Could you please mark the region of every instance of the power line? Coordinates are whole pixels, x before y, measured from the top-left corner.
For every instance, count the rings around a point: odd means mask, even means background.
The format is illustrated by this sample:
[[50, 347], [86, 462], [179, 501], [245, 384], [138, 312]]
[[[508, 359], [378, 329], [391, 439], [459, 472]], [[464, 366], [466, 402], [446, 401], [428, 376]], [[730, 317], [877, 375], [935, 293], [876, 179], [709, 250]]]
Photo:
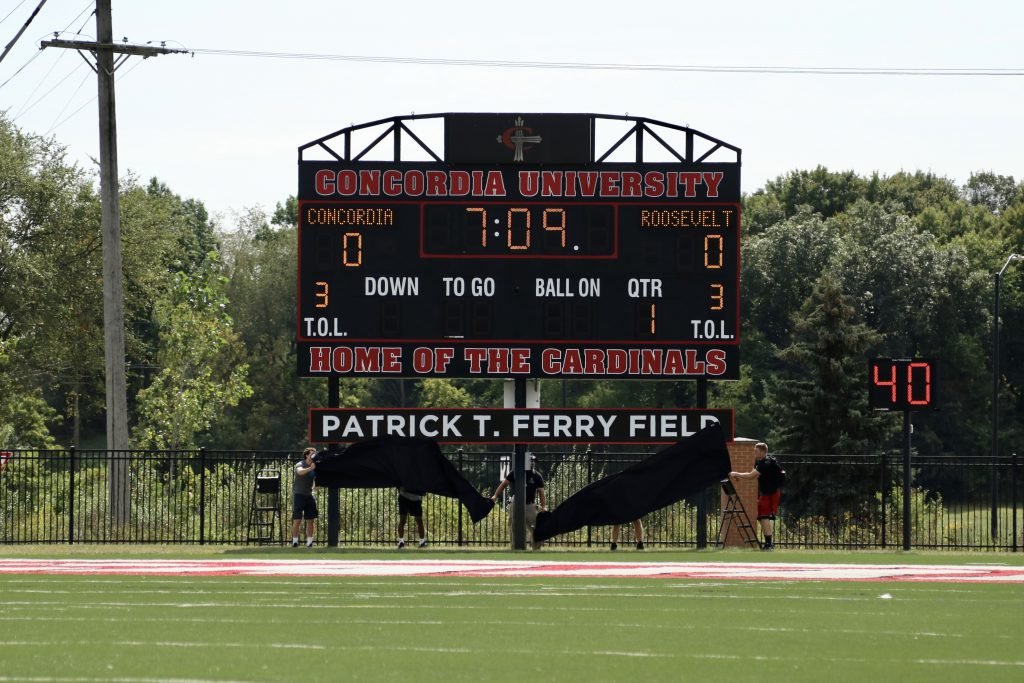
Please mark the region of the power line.
[[[12, 120], [16, 122], [20, 117], [44, 99], [58, 87], [65, 80], [78, 71], [81, 66], [81, 62], [70, 72], [41, 97], [30, 106], [27, 101], [32, 98], [52, 72], [57, 65], [63, 58], [65, 53], [61, 53], [43, 78], [39, 81], [18, 112]], [[66, 33], [72, 25], [92, 8], [92, 1], [90, 0], [84, 8], [68, 24], [62, 31], [53, 33], [54, 37]], [[75, 95], [85, 82], [84, 77], [54, 120], [56, 122], [73, 101]], [[89, 19], [95, 13], [94, 9], [86, 18], [84, 23], [79, 28], [75, 35], [80, 35]], [[56, 125], [51, 125], [49, 133]]]
[[[83, 10], [73, 19], [68, 24], [63, 30], [62, 33], [67, 32], [71, 25], [76, 21], [84, 14], [93, 6], [92, 0], [89, 1]], [[77, 34], [81, 34], [82, 29], [86, 26], [84, 22], [83, 25], [78, 29]], [[85, 22], [89, 20], [95, 12], [94, 8], [93, 10], [86, 19]]]
[[2, 18], [0, 18], [0, 24], [7, 20], [12, 14], [24, 4], [27, 0], [20, 0], [17, 5], [16, 5]]
[[63, 52], [51, 65], [44, 76], [38, 80], [35, 87], [26, 98], [21, 107], [14, 115], [12, 121], [16, 122], [21, 115], [32, 108], [48, 95], [65, 80], [73, 74], [82, 66], [79, 64], [75, 67], [48, 91], [31, 105], [28, 104], [50, 76], [63, 58]]
[[0, 88], [3, 88], [5, 86], [19, 74], [30, 64], [43, 53], [41, 51], [37, 51], [30, 59], [17, 70], [6, 80], [2, 83], [0, 83]]
[[[0, 83], [0, 87], [1, 89], [17, 76], [43, 52], [39, 50], [32, 55], [27, 61], [2, 83]], [[73, 19], [68, 24], [62, 31], [53, 33], [56, 35], [66, 33], [70, 27], [74, 23], [93, 6], [92, 0], [89, 1], [83, 10]], [[80, 35], [82, 30], [85, 26], [85, 22], [76, 33], [76, 35]], [[85, 21], [88, 22], [88, 20], [94, 13], [94, 11], [89, 14]], [[22, 0], [23, 3], [26, 0]]]
[[[68, 121], [76, 115], [83, 109], [96, 101], [97, 96], [93, 95], [91, 98], [58, 122], [53, 123], [45, 134], [48, 135]], [[118, 84], [143, 62], [139, 61], [133, 64], [127, 71], [117, 74], [115, 78]], [[70, 101], [65, 106], [61, 113], [70, 105]]]
[[562, 62], [439, 58], [301, 53], [197, 48], [188, 51], [200, 55], [321, 61], [336, 61], [399, 64], [456, 66], [498, 68], [588, 70], [654, 72], [686, 72], [842, 76], [858, 76], [965, 77], [1024, 77], [1024, 68], [937, 68], [869, 67], [805, 67], [645, 64]]
[[27, 20], [16, 34], [13, 39], [9, 42], [4, 50], [0, 55], [0, 62], [2, 62], [5, 57], [13, 48], [16, 42], [17, 42], [45, 4], [47, 0], [40, 0], [40, 1]]
[[78, 85], [67, 100], [64, 106], [58, 114], [54, 117], [53, 122], [48, 130], [47, 129], [46, 135], [50, 134], [58, 124], [56, 123], [60, 120], [64, 113], [71, 104], [78, 92], [83, 86], [91, 74], [87, 72], [80, 81]]

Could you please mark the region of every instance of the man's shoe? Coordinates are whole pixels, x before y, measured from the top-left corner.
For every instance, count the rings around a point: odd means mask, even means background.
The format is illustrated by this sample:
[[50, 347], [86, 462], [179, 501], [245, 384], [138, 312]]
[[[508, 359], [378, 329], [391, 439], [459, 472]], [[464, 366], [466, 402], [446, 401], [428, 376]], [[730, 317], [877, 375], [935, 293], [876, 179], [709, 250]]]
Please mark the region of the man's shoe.
[[427, 547], [427, 543], [426, 539], [421, 539], [418, 543], [418, 548], [423, 548]]
[[644, 546], [643, 542], [639, 542], [637, 543], [636, 544], [636, 549], [639, 550], [644, 550]]
[[775, 548], [773, 544], [767, 544], [762, 547], [762, 551], [774, 551]]
[[405, 543], [403, 540], [399, 540], [397, 543], [396, 549], [401, 549], [405, 547]]
[[297, 548], [299, 544], [300, 543], [296, 540], [291, 543], [291, 547], [296, 548]]
[[610, 545], [610, 550], [612, 551], [616, 551], [618, 546], [617, 547], [617, 543], [613, 542]]

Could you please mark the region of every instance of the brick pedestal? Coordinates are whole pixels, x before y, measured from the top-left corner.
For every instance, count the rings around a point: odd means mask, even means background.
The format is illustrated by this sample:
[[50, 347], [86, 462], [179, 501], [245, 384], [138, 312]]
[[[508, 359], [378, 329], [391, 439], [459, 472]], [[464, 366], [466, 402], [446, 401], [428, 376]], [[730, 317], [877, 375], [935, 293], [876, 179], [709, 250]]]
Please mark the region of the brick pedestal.
[[[737, 438], [728, 444], [732, 471], [747, 472], [753, 470], [755, 459], [754, 445], [759, 442], [753, 439]], [[758, 538], [760, 537], [760, 530], [756, 519], [757, 505], [757, 479], [748, 480], [738, 479], [733, 482], [742, 503]], [[730, 525], [723, 540], [724, 547], [753, 547], [746, 544], [735, 525]], [[727, 500], [723, 492], [721, 498], [721, 508], [725, 509]]]

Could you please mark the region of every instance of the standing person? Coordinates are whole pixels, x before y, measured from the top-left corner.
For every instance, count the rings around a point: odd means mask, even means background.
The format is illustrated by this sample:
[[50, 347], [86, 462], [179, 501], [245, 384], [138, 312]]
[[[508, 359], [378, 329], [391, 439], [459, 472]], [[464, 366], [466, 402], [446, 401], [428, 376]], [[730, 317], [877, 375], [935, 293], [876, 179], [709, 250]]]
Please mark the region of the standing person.
[[[535, 471], [536, 461], [536, 455], [529, 453], [527, 459], [527, 468], [525, 474], [525, 523], [530, 532], [530, 539], [534, 550], [539, 550], [542, 546], [542, 542], [533, 542], [533, 530], [535, 526], [538, 512], [547, 510], [545, 489], [543, 477]], [[513, 469], [500, 484], [491, 497], [491, 501], [496, 501], [506, 487], [512, 486], [511, 491], [515, 491], [515, 474]], [[534, 501], [539, 499], [539, 505]]]
[[315, 448], [309, 447], [304, 450], [303, 459], [295, 465], [292, 490], [293, 500], [292, 525], [292, 547], [299, 547], [299, 534], [302, 518], [306, 520], [306, 547], [312, 547], [315, 542], [315, 523], [318, 516], [317, 504], [313, 492], [316, 464], [313, 459], [317, 452]]
[[[644, 550], [644, 528], [640, 519], [637, 519], [632, 522], [633, 526], [637, 550]], [[617, 524], [612, 526], [610, 549], [612, 551], [616, 551], [618, 546], [618, 541], [620, 534], [621, 525]]]
[[781, 491], [774, 477], [770, 475], [763, 476], [772, 465], [768, 463], [768, 445], [762, 442], [754, 445], [755, 453], [755, 460], [754, 467], [751, 471], [743, 473], [733, 471], [728, 474], [731, 479], [757, 479], [758, 486], [757, 518], [761, 527], [764, 538], [763, 550], [768, 551], [774, 550], [773, 535], [773, 528], [780, 501]]
[[397, 527], [397, 548], [401, 550], [405, 545], [404, 531], [407, 519], [410, 514], [415, 520], [419, 537], [418, 547], [423, 548], [427, 546], [423, 516], [422, 502], [424, 495], [417, 491], [408, 490], [404, 487], [398, 487], [398, 499], [399, 521]]

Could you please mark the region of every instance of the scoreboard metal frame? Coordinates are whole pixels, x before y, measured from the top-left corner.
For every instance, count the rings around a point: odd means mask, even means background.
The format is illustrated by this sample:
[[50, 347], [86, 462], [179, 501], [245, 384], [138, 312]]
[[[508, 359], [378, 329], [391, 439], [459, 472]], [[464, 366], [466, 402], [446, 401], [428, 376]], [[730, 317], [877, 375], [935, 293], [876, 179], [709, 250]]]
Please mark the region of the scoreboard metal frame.
[[[298, 372], [300, 376], [431, 377], [533, 377], [649, 379], [739, 378], [740, 150], [688, 128], [645, 119], [587, 114], [439, 114], [392, 118], [346, 129], [300, 147], [297, 314]], [[410, 129], [411, 119], [442, 118], [445, 150], [438, 154]], [[596, 127], [607, 119], [626, 126], [626, 133], [604, 153], [596, 153]], [[354, 134], [376, 126], [385, 130], [364, 149], [353, 153]], [[365, 158], [390, 135], [394, 143], [390, 160]], [[645, 142], [669, 153], [669, 161], [644, 161]], [[403, 138], [429, 160], [402, 160]], [[632, 160], [609, 159], [630, 139], [634, 142]], [[681, 150], [668, 143], [669, 132], [679, 137]], [[317, 151], [326, 159], [306, 159]]]

